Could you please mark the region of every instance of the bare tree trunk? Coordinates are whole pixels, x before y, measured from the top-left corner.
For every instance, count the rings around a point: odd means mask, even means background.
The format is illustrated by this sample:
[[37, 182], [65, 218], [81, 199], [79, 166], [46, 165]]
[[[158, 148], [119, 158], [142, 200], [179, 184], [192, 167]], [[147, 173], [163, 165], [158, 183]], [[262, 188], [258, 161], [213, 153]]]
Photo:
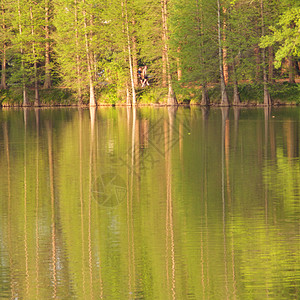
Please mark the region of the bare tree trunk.
[[[227, 85], [229, 80], [229, 69], [227, 61], [227, 49], [224, 45], [222, 49], [223, 53], [223, 61], [224, 79], [225, 85]], [[225, 31], [227, 26], [225, 20], [223, 20], [223, 36], [222, 38], [224, 43], [226, 42], [226, 38]], [[226, 14], [226, 8], [223, 8], [223, 13]]]
[[219, 60], [220, 76], [221, 96], [221, 105], [224, 106], [229, 106], [229, 103], [226, 89], [224, 77], [223, 62], [222, 39], [221, 41], [221, 14], [220, 16], [221, 9], [220, 4], [220, 0], [217, 0], [218, 12], [218, 34], [219, 54]]
[[180, 47], [178, 47], [177, 50], [178, 55], [177, 58], [177, 80], [180, 81], [181, 81], [182, 76], [182, 72], [180, 60]]
[[[1, 80], [0, 89], [5, 89], [7, 88], [6, 81], [6, 50], [7, 46], [5, 41], [3, 44], [2, 57], [2, 63]], [[4, 33], [6, 31], [5, 16], [5, 10], [3, 2], [2, 3], [1, 7], [2, 9], [2, 27]]]
[[210, 102], [208, 93], [206, 85], [206, 83], [203, 83], [202, 90], [202, 96], [201, 105], [206, 106], [208, 106]]
[[132, 101], [132, 105], [136, 105], [136, 97], [134, 79], [133, 68], [131, 44], [130, 43], [130, 37], [128, 19], [127, 0], [125, 0], [125, 20], [127, 39], [128, 53], [129, 63], [130, 75], [131, 83]]
[[[138, 86], [138, 76], [137, 71], [138, 71], [137, 54], [137, 39], [135, 35], [135, 32], [133, 32], [132, 39], [132, 59], [133, 69], [134, 85], [137, 86]], [[132, 23], [133, 27], [135, 26], [136, 22], [133, 18]]]
[[1, 80], [0, 89], [5, 89], [7, 88], [6, 81], [6, 45], [4, 42], [3, 46], [2, 61], [2, 62]]
[[[21, 44], [20, 50], [21, 56], [21, 60], [22, 78], [23, 98], [23, 106], [28, 106], [28, 100], [26, 87], [25, 76], [24, 71], [25, 67], [23, 55], [24, 54], [23, 45]], [[20, 0], [18, 0], [18, 7], [19, 27], [19, 31], [20, 37], [22, 34], [22, 30], [21, 17], [21, 13]]]
[[49, 21], [50, 15], [49, 11], [50, 9], [49, 4], [49, 0], [45, 0], [45, 40], [46, 38], [45, 47], [45, 75], [44, 88], [47, 89], [51, 88], [51, 77], [50, 58], [50, 34]]
[[[267, 84], [268, 84], [267, 80], [267, 76], [266, 61], [265, 48], [263, 48], [262, 50], [261, 48], [262, 54], [263, 73], [263, 77], [264, 95], [264, 105], [269, 106], [272, 104], [271, 98], [269, 93]], [[265, 35], [264, 14], [263, 0], [261, 0], [261, 20], [262, 36], [264, 36]]]
[[130, 36], [128, 20], [128, 13], [127, 4], [127, 0], [125, 0], [125, 2], [122, 1], [121, 4], [124, 9], [125, 25], [125, 27], [127, 42], [128, 60], [130, 73], [131, 91], [132, 101], [131, 105], [136, 105], [136, 96], [134, 78], [133, 64], [132, 57], [132, 52], [130, 40], [131, 40]]
[[[90, 57], [90, 46], [88, 37], [87, 24], [86, 11], [84, 7], [83, 12], [84, 19], [85, 39], [86, 55], [88, 72], [90, 91], [90, 98], [89, 105], [90, 107], [95, 106], [96, 106], [96, 102], [95, 97], [93, 82], [93, 77], [91, 63], [92, 63]], [[85, 5], [85, 0], [83, 0], [83, 5]]]
[[163, 52], [165, 55], [166, 65], [168, 84], [168, 94], [167, 105], [177, 105], [177, 101], [176, 96], [174, 92], [172, 84], [172, 80], [170, 66], [169, 57], [168, 36], [167, 14], [167, 0], [161, 0], [162, 10], [163, 38], [163, 48], [164, 48]]
[[32, 44], [32, 53], [34, 61], [34, 85], [35, 95], [34, 106], [38, 106], [40, 105], [39, 96], [38, 83], [37, 64], [37, 57], [36, 53], [35, 44], [34, 39], [35, 41], [34, 30], [33, 16], [32, 7], [32, 3], [30, 6], [30, 10], [31, 28], [31, 33], [33, 41]]
[[74, 23], [75, 21], [75, 35], [76, 53], [76, 63], [77, 81], [77, 95], [79, 104], [82, 105], [82, 96], [81, 79], [80, 66], [79, 47], [79, 43], [78, 24], [78, 13], [77, 0], [75, 0], [74, 4], [75, 8], [74, 16], [75, 18]]

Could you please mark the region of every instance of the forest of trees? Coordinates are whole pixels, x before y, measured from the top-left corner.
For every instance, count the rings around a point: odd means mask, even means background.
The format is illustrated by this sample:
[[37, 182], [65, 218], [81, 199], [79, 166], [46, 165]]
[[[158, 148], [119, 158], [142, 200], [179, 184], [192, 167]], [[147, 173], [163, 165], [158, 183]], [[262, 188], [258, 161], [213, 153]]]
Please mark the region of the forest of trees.
[[[40, 90], [65, 89], [72, 92], [79, 104], [88, 104], [93, 107], [99, 102], [113, 103], [120, 101], [133, 105], [137, 103], [144, 90], [152, 90], [152, 99], [163, 90], [165, 94], [165, 102], [169, 105], [177, 104], [176, 89], [184, 87], [201, 87], [201, 104], [208, 105], [210, 100], [208, 90], [212, 86], [220, 86], [220, 105], [240, 105], [239, 84], [244, 83], [260, 84], [263, 90], [263, 105], [272, 105], [269, 88], [275, 82], [284, 79], [293, 84], [299, 72], [300, 58], [300, 0], [120, 0], [15, 0], [1, 0], [0, 60], [1, 64], [1, 90], [18, 90], [22, 97], [22, 106], [34, 105], [38, 107], [41, 103]], [[141, 88], [138, 81], [138, 67], [147, 65], [150, 84], [150, 88]], [[232, 90], [232, 97], [228, 97], [227, 90], [229, 85]], [[28, 97], [29, 90], [33, 93], [34, 100]]]

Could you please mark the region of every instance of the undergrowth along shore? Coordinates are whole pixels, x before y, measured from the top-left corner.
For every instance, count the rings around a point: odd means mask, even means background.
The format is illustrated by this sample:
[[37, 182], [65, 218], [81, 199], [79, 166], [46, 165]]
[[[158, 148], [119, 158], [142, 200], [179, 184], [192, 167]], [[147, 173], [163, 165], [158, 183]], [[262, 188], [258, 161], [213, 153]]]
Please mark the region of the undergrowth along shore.
[[[269, 89], [273, 105], [300, 105], [300, 84], [292, 84], [284, 82], [270, 85]], [[39, 91], [40, 95], [40, 106], [46, 107], [59, 106], [80, 106], [75, 96], [70, 90], [63, 88], [53, 88], [51, 89], [42, 89]], [[166, 105], [168, 92], [167, 88], [147, 87], [137, 89], [137, 104], [144, 105], [149, 105], [153, 104], [160, 105]], [[263, 88], [262, 84], [240, 84], [239, 90], [242, 106], [255, 106], [263, 105]], [[178, 85], [174, 87], [177, 99], [179, 105], [201, 105], [202, 89], [196, 86], [192, 87], [183, 87]], [[126, 105], [126, 99], [122, 93], [118, 92], [112, 87], [108, 88], [106, 87], [97, 91], [97, 105]], [[22, 107], [22, 90], [14, 87], [7, 90], [0, 90], [0, 106], [5, 107]], [[219, 85], [208, 89], [210, 101], [210, 105], [217, 106], [220, 104], [221, 95]], [[28, 97], [33, 107], [34, 101], [34, 90], [28, 90]], [[228, 84], [227, 89], [229, 100], [233, 99], [233, 87]], [[83, 100], [83, 105], [88, 106], [88, 94]]]

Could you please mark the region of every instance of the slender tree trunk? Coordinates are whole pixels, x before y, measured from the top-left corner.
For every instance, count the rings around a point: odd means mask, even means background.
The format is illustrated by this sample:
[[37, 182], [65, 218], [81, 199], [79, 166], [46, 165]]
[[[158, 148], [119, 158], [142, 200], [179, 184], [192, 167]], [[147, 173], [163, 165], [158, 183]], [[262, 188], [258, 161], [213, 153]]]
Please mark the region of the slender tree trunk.
[[38, 80], [37, 63], [37, 57], [35, 44], [34, 27], [34, 21], [33, 17], [32, 4], [30, 6], [30, 10], [31, 28], [31, 33], [33, 41], [32, 44], [32, 53], [34, 61], [34, 85], [35, 95], [34, 106], [38, 106], [40, 105], [39, 100]]
[[[7, 46], [5, 41], [3, 44], [2, 57], [2, 63], [1, 80], [0, 89], [5, 89], [7, 88], [6, 81], [6, 50]], [[3, 32], [6, 32], [5, 15], [5, 10], [3, 2], [2, 3], [1, 7], [2, 9], [2, 26]]]
[[182, 76], [182, 72], [180, 60], [180, 47], [177, 48], [177, 53], [178, 55], [176, 60], [177, 62], [177, 80], [180, 81], [181, 81]]
[[[223, 56], [223, 61], [224, 79], [225, 85], [227, 85], [229, 80], [229, 69], [227, 61], [227, 47], [223, 46], [222, 48]], [[225, 20], [223, 20], [223, 34], [222, 38], [224, 45], [226, 41], [226, 36], [225, 31], [227, 27]], [[226, 8], [223, 8], [223, 12], [225, 15], [227, 11]]]
[[221, 17], [220, 12], [221, 14], [220, 0], [217, 0], [218, 12], [218, 34], [219, 54], [219, 60], [220, 76], [221, 96], [221, 105], [224, 106], [229, 106], [229, 103], [226, 89], [224, 77], [223, 63], [223, 59], [221, 33]]
[[[25, 68], [24, 57], [23, 43], [21, 42], [20, 50], [21, 56], [21, 61], [22, 79], [23, 97], [23, 106], [28, 106], [28, 100], [26, 86], [24, 70]], [[21, 11], [20, 0], [18, 0], [18, 9], [19, 25], [19, 33], [21, 39], [22, 37], [22, 32], [21, 15]]]
[[77, 82], [77, 96], [79, 104], [82, 105], [82, 89], [81, 84], [82, 86], [81, 79], [80, 65], [79, 46], [79, 42], [78, 23], [78, 7], [77, 0], [75, 0], [74, 4], [75, 8], [74, 14], [75, 20], [74, 19], [75, 25], [75, 36], [76, 54], [76, 64]]
[[168, 94], [167, 105], [177, 105], [177, 101], [176, 96], [174, 92], [172, 84], [172, 80], [170, 66], [169, 57], [168, 36], [167, 14], [167, 0], [161, 0], [162, 11], [163, 37], [163, 46], [164, 48], [163, 53], [165, 54], [166, 66], [167, 73], [168, 87]]
[[2, 59], [2, 63], [1, 80], [0, 89], [5, 89], [7, 88], [6, 81], [6, 45], [4, 42], [3, 46]]
[[260, 69], [261, 61], [261, 56], [260, 49], [257, 45], [254, 49], [255, 60], [256, 64], [255, 76], [255, 80], [256, 82], [260, 82], [261, 80], [261, 73]]
[[[93, 77], [91, 64], [92, 64], [90, 57], [90, 46], [88, 37], [87, 20], [85, 6], [83, 9], [84, 24], [85, 34], [85, 42], [86, 54], [88, 73], [89, 80], [90, 94], [90, 98], [89, 105], [90, 107], [95, 106], [96, 106], [96, 102], [95, 97], [93, 82]], [[83, 0], [83, 5], [85, 5], [85, 0]]]
[[128, 17], [127, 0], [125, 0], [124, 4], [125, 12], [125, 24], [127, 40], [128, 59], [129, 64], [130, 76], [131, 85], [132, 101], [132, 105], [136, 105], [136, 97], [134, 79], [133, 63], [132, 58], [132, 52], [130, 40], [130, 35], [129, 28]]
[[[137, 39], [134, 30], [132, 37], [132, 59], [133, 69], [134, 83], [135, 87], [138, 86], [138, 76], [137, 72], [138, 70], [137, 53]], [[134, 27], [135, 27], [136, 22], [134, 18], [132, 21], [133, 28]]]
[[[268, 89], [267, 74], [266, 63], [266, 59], [265, 48], [263, 48], [262, 50], [261, 48], [262, 54], [263, 73], [263, 77], [264, 95], [264, 105], [269, 106], [273, 103], [271, 103], [271, 98]], [[264, 15], [264, 11], [263, 0], [261, 0], [261, 20], [262, 36], [266, 35], [265, 34]]]
[[50, 12], [50, 5], [49, 0], [45, 0], [45, 40], [46, 38], [45, 47], [45, 75], [44, 88], [47, 89], [51, 88], [51, 77], [50, 58], [50, 29], [49, 24]]
[[203, 38], [204, 34], [203, 27], [203, 9], [200, 5], [199, 0], [196, 1], [197, 9], [197, 14], [200, 16], [197, 18], [198, 28], [199, 34], [201, 38], [201, 42], [199, 44], [199, 52], [200, 56], [199, 58], [199, 62], [201, 66], [201, 76], [202, 92], [202, 96], [201, 105], [206, 106], [208, 106], [210, 103], [207, 87], [206, 76], [204, 75], [205, 71], [204, 45]]

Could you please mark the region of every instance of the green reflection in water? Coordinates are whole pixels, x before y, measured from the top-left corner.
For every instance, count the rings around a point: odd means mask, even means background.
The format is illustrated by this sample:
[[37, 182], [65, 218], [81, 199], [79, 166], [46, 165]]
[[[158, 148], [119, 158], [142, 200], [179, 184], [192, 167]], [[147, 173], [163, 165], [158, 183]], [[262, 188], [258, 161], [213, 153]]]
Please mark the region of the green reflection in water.
[[270, 110], [258, 109], [151, 108], [146, 107], [137, 109], [126, 108], [70, 109], [0, 110], [0, 233], [1, 247], [0, 298], [23, 299], [294, 299], [299, 298], [300, 275], [300, 221], [299, 108]]

